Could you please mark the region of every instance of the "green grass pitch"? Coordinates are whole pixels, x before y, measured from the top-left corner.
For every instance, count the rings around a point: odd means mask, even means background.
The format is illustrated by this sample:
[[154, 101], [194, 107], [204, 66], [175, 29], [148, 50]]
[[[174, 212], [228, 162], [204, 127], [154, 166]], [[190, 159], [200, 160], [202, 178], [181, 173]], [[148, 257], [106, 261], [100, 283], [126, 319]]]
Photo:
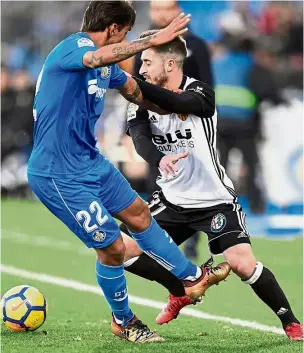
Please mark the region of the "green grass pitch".
[[[45, 295], [49, 304], [49, 312], [45, 324], [36, 332], [16, 333], [10, 332], [2, 325], [1, 353], [27, 353], [32, 352], [45, 353], [49, 352], [64, 353], [77, 352], [81, 353], [176, 352], [236, 353], [240, 352], [283, 353], [303, 352], [302, 343], [291, 342], [283, 335], [264, 332], [250, 328], [237, 326], [216, 320], [206, 320], [183, 315], [169, 325], [157, 326], [154, 321], [160, 309], [131, 304], [137, 316], [157, 331], [167, 340], [162, 344], [136, 345], [122, 341], [111, 335], [110, 328], [110, 310], [104, 298], [94, 293], [79, 291], [57, 285], [2, 273], [1, 294], [17, 284], [28, 284], [39, 288]], [[96, 286], [94, 269], [95, 265], [94, 252], [86, 249], [76, 237], [38, 202], [3, 200], [1, 212], [2, 222], [1, 263], [28, 271], [64, 278]], [[258, 259], [272, 269], [280, 283], [285, 290], [297, 316], [301, 319], [303, 315], [303, 257], [302, 253], [303, 245], [301, 238], [283, 241], [275, 239], [252, 238], [253, 248]], [[236, 276], [231, 275], [226, 282], [209, 290], [203, 303], [192, 308], [211, 314], [255, 322], [266, 325], [280, 327], [279, 321], [267, 307], [259, 301], [249, 287], [241, 283]], [[166, 302], [167, 292], [155, 283], [146, 281], [128, 274], [128, 284], [129, 294], [148, 299]], [[202, 235], [200, 243], [200, 262], [205, 260], [209, 257], [205, 237]]]

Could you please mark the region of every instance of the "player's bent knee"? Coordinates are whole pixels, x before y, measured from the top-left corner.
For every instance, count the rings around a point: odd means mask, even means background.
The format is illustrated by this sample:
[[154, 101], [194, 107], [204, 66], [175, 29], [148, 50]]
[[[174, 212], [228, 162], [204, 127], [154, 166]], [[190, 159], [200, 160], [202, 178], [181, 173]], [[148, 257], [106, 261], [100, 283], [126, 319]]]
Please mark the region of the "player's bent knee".
[[142, 199], [138, 198], [135, 202], [136, 202], [131, 213], [128, 218], [125, 222], [130, 231], [134, 232], [139, 233], [145, 230], [150, 226], [151, 220], [151, 215], [148, 206]]
[[233, 272], [237, 275], [242, 279], [246, 279], [247, 278], [251, 275], [255, 268], [256, 264], [256, 262], [251, 260], [247, 261], [249, 260], [245, 258], [243, 258], [238, 259], [238, 260], [230, 262], [229, 263]]
[[252, 252], [251, 248], [249, 244], [239, 244], [228, 249], [224, 252], [225, 260], [230, 264], [232, 271], [236, 274], [242, 279], [250, 277], [254, 270], [256, 265], [256, 260]]
[[97, 253], [98, 259], [98, 261], [106, 265], [113, 266], [118, 266], [122, 264], [123, 264], [126, 249], [125, 245], [121, 236], [116, 240], [116, 241], [109, 246], [105, 248], [101, 249], [95, 249]]
[[136, 233], [140, 233], [148, 228], [151, 222], [151, 215], [147, 204], [138, 196], [133, 203], [125, 209], [115, 216], [117, 218], [126, 225], [128, 229], [132, 232]]

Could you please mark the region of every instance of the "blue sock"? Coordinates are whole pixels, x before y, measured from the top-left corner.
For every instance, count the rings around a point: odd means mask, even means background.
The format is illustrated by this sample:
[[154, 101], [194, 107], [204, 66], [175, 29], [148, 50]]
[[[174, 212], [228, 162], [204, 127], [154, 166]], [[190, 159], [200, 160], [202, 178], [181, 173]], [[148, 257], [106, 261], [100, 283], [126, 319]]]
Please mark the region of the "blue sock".
[[169, 236], [156, 222], [153, 217], [150, 226], [144, 231], [140, 233], [129, 232], [137, 242], [141, 249], [149, 256], [158, 262], [158, 263], [171, 272], [180, 279], [191, 279], [197, 276], [200, 272], [197, 266], [191, 263], [184, 255], [178, 247]]
[[96, 273], [97, 281], [102, 290], [107, 301], [110, 306], [114, 316], [118, 324], [122, 324], [122, 326], [127, 326], [128, 323], [134, 316], [129, 306], [128, 299], [126, 280], [124, 273], [124, 266], [109, 266], [101, 264], [99, 261], [96, 261]]

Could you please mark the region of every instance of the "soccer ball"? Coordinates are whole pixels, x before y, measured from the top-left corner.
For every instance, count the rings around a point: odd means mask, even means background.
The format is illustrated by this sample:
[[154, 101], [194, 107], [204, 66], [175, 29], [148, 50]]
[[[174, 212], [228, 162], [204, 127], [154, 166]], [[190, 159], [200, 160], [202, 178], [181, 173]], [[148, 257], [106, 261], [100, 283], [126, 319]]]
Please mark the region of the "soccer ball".
[[2, 298], [1, 303], [3, 320], [7, 328], [13, 331], [33, 331], [39, 328], [45, 321], [48, 308], [47, 302], [43, 294], [37, 289], [28, 285], [21, 285], [14, 287], [7, 291]]

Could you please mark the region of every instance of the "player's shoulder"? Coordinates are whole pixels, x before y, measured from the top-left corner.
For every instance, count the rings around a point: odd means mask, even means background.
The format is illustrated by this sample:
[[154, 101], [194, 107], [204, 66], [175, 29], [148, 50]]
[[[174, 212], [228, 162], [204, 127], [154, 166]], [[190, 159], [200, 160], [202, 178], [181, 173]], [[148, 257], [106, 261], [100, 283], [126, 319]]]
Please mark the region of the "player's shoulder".
[[192, 91], [198, 93], [200, 93], [206, 90], [208, 91], [213, 90], [211, 86], [205, 82], [186, 76], [184, 76], [184, 84], [182, 89], [185, 91]]
[[83, 32], [77, 32], [71, 34], [64, 39], [63, 40], [61, 43], [62, 45], [67, 46], [72, 46], [80, 48], [85, 47], [90, 47], [95, 48], [95, 44], [94, 43], [88, 36], [88, 35]]

